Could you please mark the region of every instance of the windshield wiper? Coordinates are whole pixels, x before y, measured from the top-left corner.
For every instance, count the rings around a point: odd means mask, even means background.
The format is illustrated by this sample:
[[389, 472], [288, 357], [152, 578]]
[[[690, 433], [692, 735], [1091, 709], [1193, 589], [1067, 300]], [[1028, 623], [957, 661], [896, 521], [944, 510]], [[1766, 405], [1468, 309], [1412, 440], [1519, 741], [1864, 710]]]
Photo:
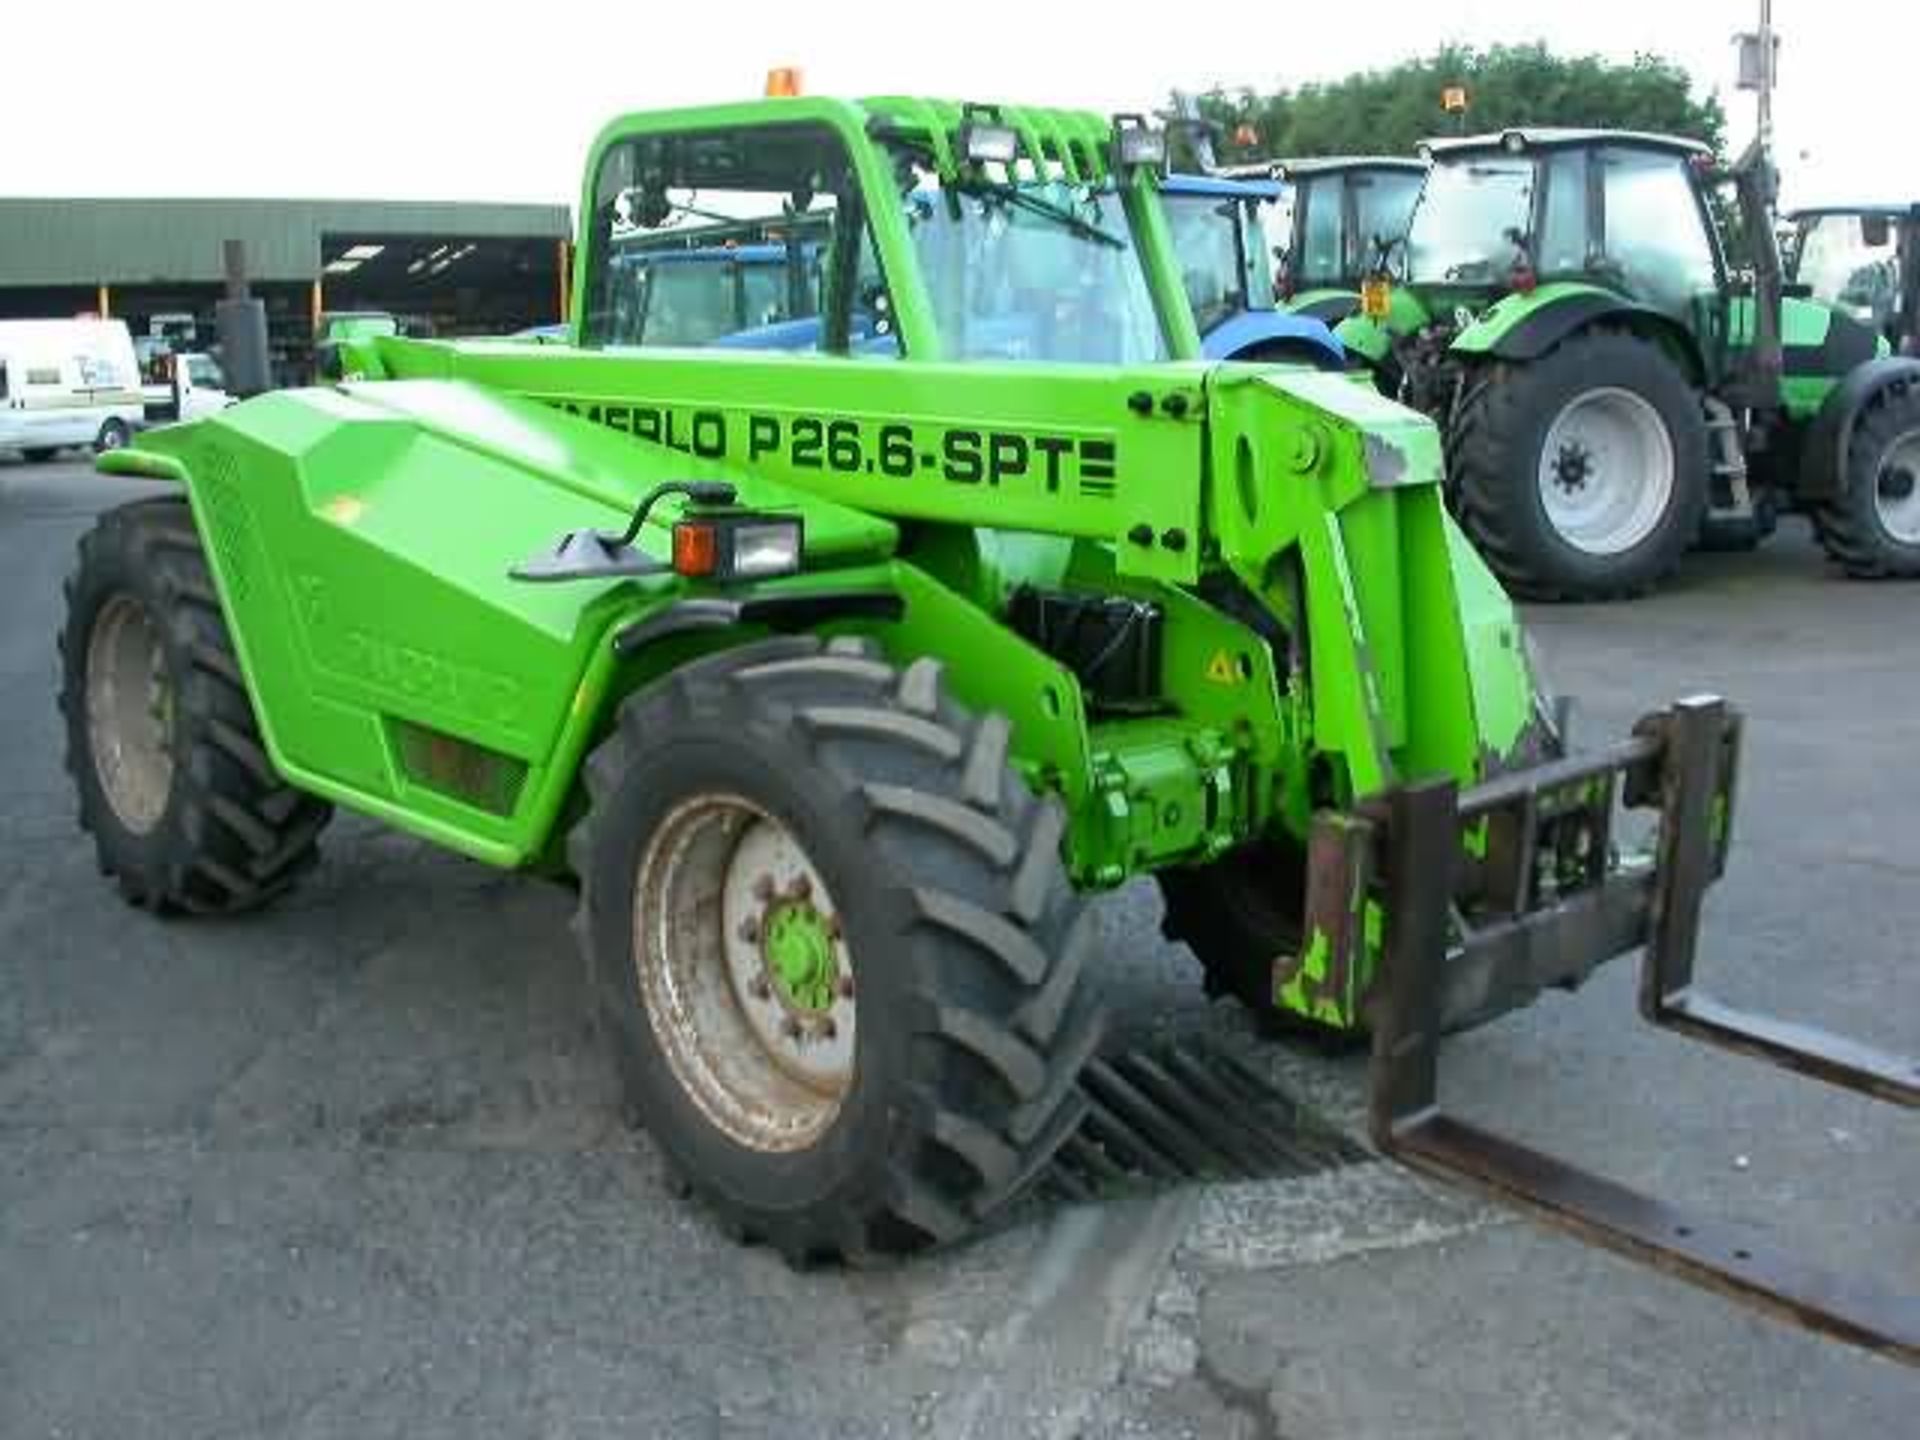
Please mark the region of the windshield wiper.
[[1019, 209], [1052, 221], [1078, 236], [1115, 249], [1125, 249], [1125, 241], [1068, 210], [1041, 199], [1013, 185], [1002, 186], [973, 181], [958, 187], [965, 193], [996, 198]]

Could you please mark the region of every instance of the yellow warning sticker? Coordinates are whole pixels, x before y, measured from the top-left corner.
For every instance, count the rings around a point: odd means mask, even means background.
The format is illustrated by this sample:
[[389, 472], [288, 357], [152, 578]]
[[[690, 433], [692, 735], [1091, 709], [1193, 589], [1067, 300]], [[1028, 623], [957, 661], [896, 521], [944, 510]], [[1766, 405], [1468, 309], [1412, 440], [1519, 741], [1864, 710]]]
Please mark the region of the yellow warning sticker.
[[1231, 655], [1225, 649], [1216, 651], [1208, 662], [1205, 672], [1207, 679], [1215, 683], [1231, 685], [1236, 685], [1241, 682], [1242, 676]]

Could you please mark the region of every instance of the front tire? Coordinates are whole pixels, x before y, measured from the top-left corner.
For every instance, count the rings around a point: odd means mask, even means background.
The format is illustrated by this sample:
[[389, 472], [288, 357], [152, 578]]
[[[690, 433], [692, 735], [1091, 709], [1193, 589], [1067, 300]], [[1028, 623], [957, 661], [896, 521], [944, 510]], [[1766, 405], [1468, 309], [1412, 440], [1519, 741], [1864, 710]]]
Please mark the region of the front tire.
[[1707, 434], [1697, 399], [1682, 372], [1656, 344], [1626, 332], [1579, 331], [1536, 361], [1500, 364], [1470, 383], [1450, 430], [1450, 477], [1463, 526], [1506, 586], [1527, 599], [1604, 600], [1642, 594], [1673, 571], [1698, 533], [1707, 495]]
[[77, 566], [66, 584], [67, 619], [59, 640], [63, 680], [59, 700], [67, 732], [66, 765], [78, 791], [80, 823], [94, 838], [99, 864], [131, 903], [163, 912], [232, 913], [260, 906], [287, 889], [317, 858], [316, 840], [331, 807], [289, 785], [272, 769], [188, 507], [183, 499], [165, 498], [129, 504], [107, 513], [80, 541]]
[[1844, 491], [1837, 500], [1814, 505], [1812, 513], [1817, 533], [1828, 554], [1853, 578], [1920, 578], [1920, 384], [1885, 387], [1867, 402], [1853, 431]]
[[94, 446], [96, 453], [105, 453], [126, 447], [131, 442], [132, 432], [124, 421], [116, 417], [108, 419], [102, 426]]
[[1064, 823], [1056, 803], [1034, 798], [1007, 763], [1008, 726], [999, 716], [970, 717], [944, 695], [937, 661], [895, 670], [866, 642], [802, 637], [752, 644], [691, 664], [623, 703], [616, 728], [588, 760], [589, 810], [568, 848], [584, 887], [577, 925], [597, 1003], [633, 1108], [674, 1167], [738, 1238], [773, 1244], [792, 1262], [907, 1251], [960, 1238], [1018, 1194], [1077, 1127], [1085, 1106], [1075, 1082], [1102, 1028], [1084, 972], [1092, 933], [1058, 855]]

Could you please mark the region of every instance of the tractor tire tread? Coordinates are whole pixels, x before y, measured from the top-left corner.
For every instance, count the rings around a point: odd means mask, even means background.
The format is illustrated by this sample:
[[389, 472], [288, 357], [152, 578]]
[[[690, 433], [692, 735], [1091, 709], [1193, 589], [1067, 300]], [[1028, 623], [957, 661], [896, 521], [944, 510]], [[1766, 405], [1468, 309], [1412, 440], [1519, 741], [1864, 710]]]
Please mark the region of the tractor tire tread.
[[[317, 859], [316, 840], [332, 814], [326, 802], [293, 788], [272, 768], [188, 507], [183, 498], [166, 497], [130, 503], [106, 514], [79, 541], [77, 563], [64, 586], [70, 614], [59, 638], [62, 678], [59, 701], [67, 736], [65, 763], [80, 793], [80, 826], [93, 837], [101, 871], [116, 878], [122, 893], [136, 905], [162, 912], [225, 914], [254, 909], [281, 893]], [[171, 657], [176, 731], [171, 789], [162, 815], [144, 838], [131, 836], [112, 812], [94, 776], [85, 698], [87, 638], [77, 627], [113, 594], [131, 592], [148, 608], [160, 641]], [[91, 594], [94, 608], [75, 613]]]
[[595, 899], [616, 872], [601, 839], [634, 792], [624, 777], [672, 732], [747, 736], [807, 775], [828, 777], [847, 807], [848, 833], [873, 859], [874, 912], [898, 927], [886, 960], [897, 969], [902, 1004], [884, 1021], [907, 1031], [902, 1064], [888, 1080], [895, 1122], [831, 1195], [794, 1209], [712, 1181], [694, 1161], [700, 1141], [663, 1122], [664, 1098], [651, 1086], [678, 1084], [628, 1051], [620, 1062], [632, 1105], [723, 1230], [758, 1237], [796, 1265], [836, 1255], [851, 1264], [957, 1240], [1004, 1207], [1034, 1179], [1075, 1129], [1078, 1071], [1098, 1045], [1104, 1013], [1089, 982], [1090, 915], [1068, 881], [1058, 848], [1064, 832], [1008, 765], [1005, 720], [970, 716], [949, 697], [936, 660], [894, 668], [872, 641], [799, 636], [752, 643], [695, 661], [626, 699], [617, 724], [587, 762], [589, 804], [567, 847], [582, 888], [575, 928], [616, 1052], [649, 1024], [629, 973], [630, 929], [616, 900]]

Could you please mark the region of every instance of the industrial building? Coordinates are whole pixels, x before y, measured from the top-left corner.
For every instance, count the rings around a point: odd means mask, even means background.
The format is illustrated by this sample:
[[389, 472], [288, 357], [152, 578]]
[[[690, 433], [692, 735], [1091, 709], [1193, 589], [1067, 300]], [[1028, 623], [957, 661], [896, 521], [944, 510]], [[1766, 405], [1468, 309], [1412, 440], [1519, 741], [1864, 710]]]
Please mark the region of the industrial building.
[[311, 341], [326, 312], [384, 309], [400, 317], [407, 333], [451, 335], [498, 334], [562, 319], [567, 301], [570, 226], [566, 206], [480, 203], [286, 200], [0, 198], [0, 319], [96, 314], [126, 319], [135, 336], [168, 333], [192, 349], [212, 344], [214, 304], [223, 293], [223, 242], [242, 241], [252, 292], [265, 301], [276, 382], [297, 383], [311, 376]]

